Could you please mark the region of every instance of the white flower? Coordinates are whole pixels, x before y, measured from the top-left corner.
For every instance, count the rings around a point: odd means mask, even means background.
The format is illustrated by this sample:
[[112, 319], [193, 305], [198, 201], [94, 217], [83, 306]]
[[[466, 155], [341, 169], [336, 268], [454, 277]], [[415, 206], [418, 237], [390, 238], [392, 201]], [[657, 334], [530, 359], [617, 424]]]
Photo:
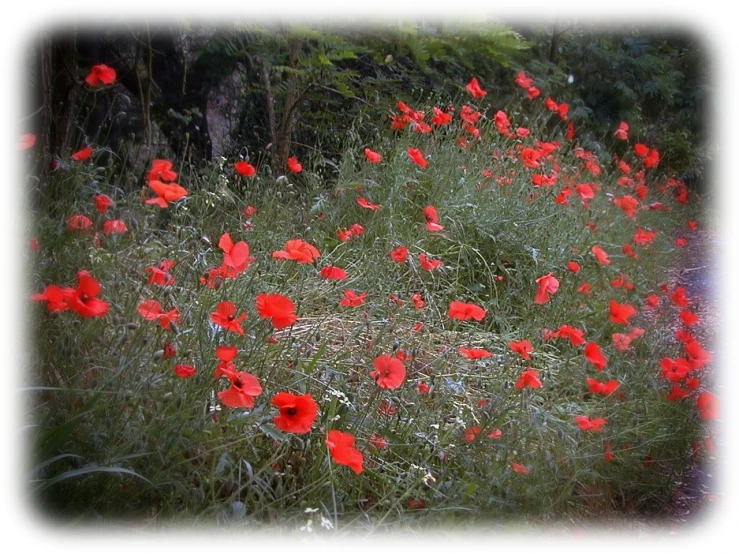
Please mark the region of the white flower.
[[334, 528], [332, 522], [321, 514], [321, 526], [327, 529], [327, 530], [331, 530]]
[[313, 531], [312, 528], [312, 519], [309, 519], [304, 526], [300, 527], [299, 530], [302, 531], [306, 531], [310, 533]]

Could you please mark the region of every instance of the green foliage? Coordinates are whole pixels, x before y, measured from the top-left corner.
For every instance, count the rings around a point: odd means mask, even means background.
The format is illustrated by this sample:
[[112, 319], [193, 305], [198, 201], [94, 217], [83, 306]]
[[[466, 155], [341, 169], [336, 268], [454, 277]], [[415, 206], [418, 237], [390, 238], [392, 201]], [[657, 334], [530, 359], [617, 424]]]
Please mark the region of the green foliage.
[[[528, 38], [535, 45], [532, 50], [533, 58], [524, 64], [555, 98], [567, 101], [582, 100], [585, 118], [574, 112], [571, 117], [577, 124], [585, 122], [595, 138], [617, 151], [617, 142], [611, 136], [621, 120], [631, 125], [631, 135], [636, 141], [654, 145], [660, 152], [665, 166], [691, 186], [703, 186], [707, 161], [706, 152], [711, 140], [705, 123], [710, 107], [707, 51], [702, 40], [684, 30], [665, 27], [652, 27], [648, 30], [634, 26], [611, 29], [593, 25], [570, 25], [566, 24], [561, 36], [555, 65], [548, 62], [552, 33], [549, 29], [530, 30]], [[569, 74], [575, 79], [572, 85], [566, 84]]]

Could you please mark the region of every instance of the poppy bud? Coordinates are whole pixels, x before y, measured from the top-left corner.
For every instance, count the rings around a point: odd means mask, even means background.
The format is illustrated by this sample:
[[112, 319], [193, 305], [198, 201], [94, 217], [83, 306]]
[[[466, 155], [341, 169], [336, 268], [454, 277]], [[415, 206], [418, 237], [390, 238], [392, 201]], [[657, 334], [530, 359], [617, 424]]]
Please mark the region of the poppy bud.
[[177, 335], [179, 334], [179, 330], [176, 324], [172, 321], [170, 323], [170, 327], [174, 334]]
[[400, 345], [399, 341], [397, 340], [395, 340], [393, 344], [392, 350], [395, 352], [396, 351], [397, 351]]
[[171, 391], [166, 393], [162, 397], [164, 401], [168, 401], [172, 399], [173, 398], [173, 394]]
[[133, 323], [128, 323], [126, 326], [126, 328], [130, 330], [134, 330], [138, 329], [139, 325], [136, 323], [135, 323], [131, 322]]
[[154, 353], [153, 358], [156, 360], [162, 359], [164, 354], [164, 350], [159, 350]]
[[187, 358], [192, 354], [192, 350], [186, 350], [182, 355], [183, 358]]
[[319, 330], [317, 333], [316, 331], [315, 340], [316, 342], [320, 342], [321, 340], [321, 334]]

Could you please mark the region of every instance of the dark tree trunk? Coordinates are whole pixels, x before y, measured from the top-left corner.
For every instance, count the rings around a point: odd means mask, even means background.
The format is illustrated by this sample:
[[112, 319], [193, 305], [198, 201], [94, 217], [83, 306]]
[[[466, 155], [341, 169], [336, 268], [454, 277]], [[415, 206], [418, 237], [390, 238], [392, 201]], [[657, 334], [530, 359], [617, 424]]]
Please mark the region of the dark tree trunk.
[[[277, 144], [273, 146], [273, 150], [272, 167], [274, 175], [281, 175], [285, 173], [287, 162], [290, 152], [291, 138], [299, 100], [298, 85], [298, 79], [296, 73], [289, 73], [287, 77], [287, 87], [285, 99], [283, 106], [282, 115], [277, 135]], [[292, 37], [289, 41], [289, 67], [297, 70], [298, 64], [298, 56], [302, 47], [302, 39]]]
[[52, 202], [58, 198], [59, 191], [50, 190], [49, 181], [51, 166], [57, 160], [64, 159], [69, 154], [75, 117], [75, 105], [77, 93], [77, 70], [76, 37], [74, 31], [70, 34], [60, 35], [49, 34], [42, 37], [39, 52], [39, 82], [43, 106], [39, 136], [39, 147], [41, 154], [41, 165], [39, 173], [39, 192], [46, 203]]

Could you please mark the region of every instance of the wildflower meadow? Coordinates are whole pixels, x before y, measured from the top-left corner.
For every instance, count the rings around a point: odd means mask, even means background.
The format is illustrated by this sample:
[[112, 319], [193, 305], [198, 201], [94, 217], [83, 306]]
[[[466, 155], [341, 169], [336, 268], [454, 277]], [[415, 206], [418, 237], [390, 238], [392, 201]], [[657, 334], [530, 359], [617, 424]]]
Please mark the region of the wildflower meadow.
[[[713, 329], [702, 321], [701, 302], [675, 275], [684, 249], [711, 225], [709, 203], [665, 164], [659, 135], [635, 133], [633, 120], [613, 120], [606, 135], [594, 137], [586, 119], [573, 116], [574, 97], [547, 85], [546, 75], [511, 67], [500, 70], [513, 92], [503, 104], [495, 93], [498, 83], [472, 72], [436, 91], [400, 94], [388, 105], [363, 104], [339, 138], [341, 151], [333, 161], [288, 142], [284, 164], [276, 168], [267, 161], [278, 144], [238, 149], [200, 164], [182, 150], [151, 149], [143, 159], [132, 141], [120, 152], [81, 132], [49, 169], [34, 132], [19, 138], [17, 155], [25, 162], [31, 212], [24, 263], [28, 369], [23, 380], [26, 484], [30, 506], [47, 521], [67, 525], [111, 522], [140, 529], [173, 524], [214, 524], [256, 529], [274, 527], [325, 535], [360, 529], [617, 521], [660, 516], [673, 503], [678, 483], [690, 468], [715, 456], [722, 402], [709, 373], [714, 357]], [[106, 57], [80, 66], [75, 102], [96, 106], [120, 84], [124, 69]], [[327, 109], [326, 122], [343, 117]]]

